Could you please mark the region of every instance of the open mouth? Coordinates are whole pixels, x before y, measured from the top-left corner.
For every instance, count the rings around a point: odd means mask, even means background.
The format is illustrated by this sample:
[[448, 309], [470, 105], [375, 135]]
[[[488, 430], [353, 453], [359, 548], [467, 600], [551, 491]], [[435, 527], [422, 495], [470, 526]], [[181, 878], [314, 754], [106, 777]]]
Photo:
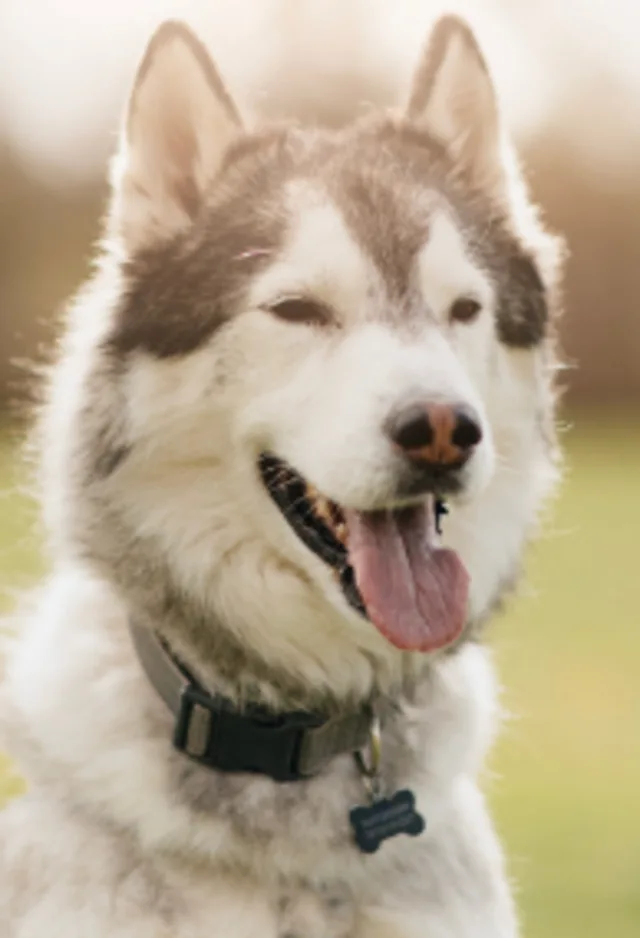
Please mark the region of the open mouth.
[[438, 545], [437, 530], [437, 503], [433, 495], [414, 507], [363, 512], [341, 506], [326, 498], [286, 462], [267, 452], [259, 458], [259, 469], [264, 485], [285, 519], [305, 546], [333, 570], [347, 602], [360, 614], [369, 620], [394, 645], [405, 650], [433, 651], [449, 644], [462, 633], [466, 617], [469, 577], [457, 554]]

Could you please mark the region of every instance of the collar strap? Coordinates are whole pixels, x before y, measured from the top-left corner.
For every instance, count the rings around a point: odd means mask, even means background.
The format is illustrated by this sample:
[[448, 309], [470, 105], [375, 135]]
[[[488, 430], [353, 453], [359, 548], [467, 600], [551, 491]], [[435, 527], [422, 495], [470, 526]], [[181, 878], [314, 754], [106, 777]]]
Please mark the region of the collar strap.
[[174, 747], [202, 765], [225, 772], [246, 772], [262, 774], [280, 782], [302, 780], [318, 773], [332, 759], [340, 755], [357, 752], [367, 746], [373, 726], [373, 714], [370, 707], [328, 719], [306, 711], [275, 713], [261, 707], [251, 705], [239, 711], [227, 698], [210, 694], [196, 683], [171, 655], [155, 632], [131, 622], [130, 630], [137, 655], [149, 681], [176, 718], [173, 742]]

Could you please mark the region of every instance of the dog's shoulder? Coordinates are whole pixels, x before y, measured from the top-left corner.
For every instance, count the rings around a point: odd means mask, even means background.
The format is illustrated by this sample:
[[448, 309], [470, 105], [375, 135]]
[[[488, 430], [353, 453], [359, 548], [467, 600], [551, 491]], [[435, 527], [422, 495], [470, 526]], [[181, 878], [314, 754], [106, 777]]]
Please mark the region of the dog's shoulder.
[[47, 935], [51, 938], [82, 934], [96, 938], [119, 938], [133, 934], [142, 938], [162, 938], [172, 936], [171, 923], [178, 900], [164, 876], [139, 850], [128, 835], [95, 822], [91, 817], [44, 793], [28, 795], [12, 802], [0, 814], [0, 934], [5, 938], [21, 938], [32, 935]]
[[127, 833], [45, 792], [20, 798], [0, 813], [0, 934], [5, 938], [89, 936], [93, 938], [198, 938], [210, 935], [213, 923], [228, 938], [254, 934], [267, 938], [278, 938], [277, 913], [265, 892], [243, 878], [216, 872], [169, 853], [150, 855]]

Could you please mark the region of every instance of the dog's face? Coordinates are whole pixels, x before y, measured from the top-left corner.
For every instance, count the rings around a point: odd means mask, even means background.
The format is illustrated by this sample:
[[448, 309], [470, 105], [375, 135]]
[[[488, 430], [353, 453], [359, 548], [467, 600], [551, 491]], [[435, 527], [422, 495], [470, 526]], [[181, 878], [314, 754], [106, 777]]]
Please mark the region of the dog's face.
[[[110, 376], [112, 405], [89, 417], [88, 448], [96, 452], [86, 486], [114, 505], [133, 535], [153, 543], [181, 589], [214, 606], [218, 616], [256, 642], [314, 648], [332, 635], [341, 654], [351, 643], [380, 653], [386, 647], [432, 652], [458, 638], [468, 617], [480, 615], [509, 572], [536, 497], [522, 467], [537, 473], [542, 452], [539, 412], [545, 391], [541, 368], [548, 315], [544, 278], [532, 248], [524, 244], [509, 205], [509, 189], [493, 87], [474, 39], [461, 22], [447, 18], [437, 26], [418, 70], [406, 114], [370, 116], [338, 131], [282, 126], [247, 133], [203, 47], [185, 29], [174, 24], [160, 28], [147, 53], [133, 90], [124, 144], [117, 162], [111, 236], [122, 277], [119, 298], [100, 338], [100, 372]], [[435, 515], [444, 496], [452, 503], [444, 534], [457, 550], [440, 547]], [[506, 459], [511, 473], [523, 472], [512, 498], [513, 479], [496, 480]], [[493, 544], [492, 529], [504, 530], [505, 544]]]

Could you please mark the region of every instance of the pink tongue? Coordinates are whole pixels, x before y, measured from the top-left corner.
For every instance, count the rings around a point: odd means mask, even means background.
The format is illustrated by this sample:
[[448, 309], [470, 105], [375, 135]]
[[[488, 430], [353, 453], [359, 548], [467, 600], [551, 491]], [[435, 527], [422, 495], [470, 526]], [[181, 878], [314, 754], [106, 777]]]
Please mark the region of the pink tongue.
[[371, 621], [390, 642], [401, 649], [428, 652], [444, 647], [460, 635], [465, 623], [468, 593], [469, 577], [456, 552], [436, 547], [433, 506], [430, 502], [423, 507], [392, 511], [364, 513], [350, 510], [344, 511], [347, 524], [349, 560], [354, 570], [356, 582]]

